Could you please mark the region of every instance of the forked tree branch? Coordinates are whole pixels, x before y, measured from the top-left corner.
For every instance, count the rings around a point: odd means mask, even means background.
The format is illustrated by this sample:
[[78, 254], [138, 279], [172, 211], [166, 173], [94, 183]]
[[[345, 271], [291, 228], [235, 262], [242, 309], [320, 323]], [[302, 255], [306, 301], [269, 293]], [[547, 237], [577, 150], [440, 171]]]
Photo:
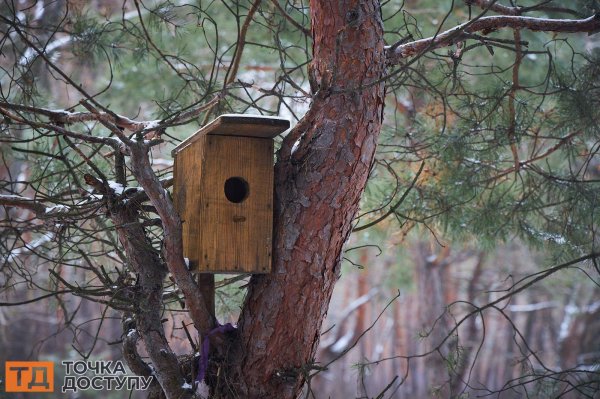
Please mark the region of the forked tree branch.
[[162, 221], [164, 235], [163, 246], [163, 257], [168, 268], [184, 295], [192, 319], [197, 330], [203, 334], [213, 329], [215, 321], [208, 310], [207, 306], [202, 294], [194, 280], [191, 273], [185, 266], [183, 252], [181, 220], [171, 199], [156, 175], [152, 170], [147, 149], [142, 143], [135, 143], [131, 148], [131, 160], [132, 172], [148, 197]]
[[523, 29], [538, 31], [572, 33], [584, 32], [592, 34], [600, 30], [600, 13], [587, 18], [575, 20], [567, 19], [554, 19], [514, 16], [496, 16], [482, 17], [465, 23], [434, 36], [400, 45], [394, 48], [386, 46], [387, 54], [387, 60], [389, 64], [396, 64], [408, 57], [415, 56], [439, 48], [448, 46], [464, 39], [466, 34], [480, 32], [486, 35], [502, 28]]

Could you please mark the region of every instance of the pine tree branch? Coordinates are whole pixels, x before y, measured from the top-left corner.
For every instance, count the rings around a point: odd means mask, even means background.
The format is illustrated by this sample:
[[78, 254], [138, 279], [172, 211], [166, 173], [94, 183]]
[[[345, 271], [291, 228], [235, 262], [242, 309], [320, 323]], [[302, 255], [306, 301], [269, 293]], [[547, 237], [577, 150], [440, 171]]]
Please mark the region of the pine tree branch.
[[143, 19], [142, 12], [140, 8], [138, 0], [134, 0], [134, 4], [138, 14], [139, 18], [140, 25], [144, 34], [146, 40], [149, 45], [159, 54], [159, 58], [163, 60], [174, 73], [178, 76], [186, 83], [189, 79], [181, 73], [177, 67], [170, 60], [170, 58], [177, 58], [162, 51], [154, 42], [151, 35], [147, 29]]
[[578, 15], [576, 11], [565, 7], [561, 7], [545, 6], [550, 1], [545, 1], [540, 4], [528, 7], [520, 6], [507, 6], [496, 4], [498, 0], [465, 0], [466, 5], [476, 5], [483, 9], [490, 10], [498, 13], [504, 15], [518, 16], [526, 12], [534, 11], [557, 12], [566, 13], [574, 15]]
[[[68, 130], [58, 124], [38, 122], [26, 118], [14, 112], [11, 112], [0, 104], [0, 114], [4, 115], [5, 119], [9, 124], [12, 123], [29, 126], [34, 129], [45, 129], [67, 137], [69, 137], [87, 142], [112, 146], [116, 151], [120, 149], [120, 143], [112, 137], [98, 137], [79, 133]], [[9, 140], [2, 138], [0, 142], [9, 142], [12, 140]]]
[[[258, 8], [262, 0], [255, 0], [251, 6], [241, 28], [239, 28], [237, 43], [233, 59], [226, 73], [224, 83], [225, 81], [225, 86], [224, 90], [230, 85], [234, 83], [237, 77], [239, 66], [246, 43], [246, 38], [247, 32], [254, 15]], [[208, 122], [213, 110], [220, 102], [221, 98], [218, 98], [207, 110], [202, 122], [202, 125], [206, 125]], [[239, 20], [238, 22], [238, 28], [239, 26]]]
[[503, 28], [522, 29], [537, 31], [571, 33], [594, 33], [600, 30], [600, 13], [587, 18], [575, 20], [567, 19], [555, 19], [513, 16], [492, 16], [475, 19], [432, 37], [418, 40], [398, 46], [392, 50], [390, 46], [386, 47], [388, 64], [396, 64], [405, 58], [418, 55], [439, 48], [449, 46], [464, 39], [466, 34], [472, 34], [476, 32], [480, 32], [485, 35]]
[[30, 40], [27, 34], [21, 28], [20, 24], [16, 21], [12, 20], [1, 14], [0, 15], [0, 20], [12, 28], [25, 44], [35, 52], [46, 64], [49, 68], [53, 70], [69, 85], [79, 92], [88, 101], [105, 112], [112, 114], [114, 113], [95, 100], [95, 97], [102, 93], [101, 92], [91, 95], [85, 90], [84, 90], [82, 85], [76, 82], [49, 58], [47, 54]]
[[16, 302], [0, 302], [0, 307], [7, 307], [20, 306], [45, 300], [54, 297], [58, 297], [63, 294], [68, 294], [72, 292], [69, 290], [59, 290], [61, 291], [56, 291], [30, 299], [25, 300]]
[[514, 15], [512, 16], [520, 15], [519, 11], [520, 7], [514, 7], [497, 4], [497, 0], [465, 0], [465, 3], [470, 6], [472, 5], [476, 5], [483, 9], [493, 11], [503, 15]]
[[236, 79], [238, 72], [239, 66], [243, 53], [246, 43], [246, 38], [247, 32], [253, 17], [259, 6], [262, 0], [255, 0], [250, 8], [242, 26], [239, 33], [237, 43], [236, 49], [234, 54], [234, 58], [226, 75], [226, 79], [225, 81], [226, 85], [233, 83]]
[[45, 213], [46, 206], [40, 202], [30, 198], [17, 195], [0, 195], [0, 205], [5, 206], [9, 206], [22, 208], [27, 209], [34, 211], [37, 215]]
[[152, 169], [146, 147], [140, 143], [135, 143], [131, 148], [131, 162], [132, 172], [155, 208], [157, 213], [162, 221], [164, 235], [163, 246], [163, 256], [169, 270], [172, 274], [177, 284], [183, 293], [190, 312], [191, 317], [197, 330], [203, 333], [210, 331], [214, 326], [215, 321], [208, 310], [206, 303], [198, 286], [195, 282], [190, 272], [186, 267], [184, 262], [183, 249], [182, 222], [167, 192]]
[[578, 130], [560, 139], [555, 145], [549, 148], [543, 153], [530, 158], [524, 161], [519, 161], [517, 165], [501, 171], [497, 174], [490, 178], [483, 181], [483, 183], [488, 183], [495, 180], [502, 178], [513, 172], [518, 172], [521, 168], [525, 168], [534, 163], [542, 159], [546, 158], [553, 153], [559, 149], [564, 145], [570, 142], [572, 138], [582, 133], [582, 130]]
[[206, 102], [201, 104], [200, 101], [195, 103], [181, 111], [165, 119], [163, 126], [179, 125], [189, 123], [193, 119], [199, 116], [203, 112], [212, 109], [213, 106], [219, 102], [224, 98], [228, 90], [224, 89], [219, 92], [210, 100]]
[[85, 203], [77, 205], [67, 205], [56, 202], [60, 201], [50, 199], [40, 200], [13, 194], [0, 194], [0, 206], [12, 207], [30, 210], [35, 213], [35, 217], [39, 219], [50, 219], [59, 217], [63, 218], [70, 217], [74, 218], [81, 216], [88, 212], [97, 210], [97, 203]]
[[49, 122], [67, 125], [92, 121], [107, 120], [114, 124], [121, 129], [126, 129], [132, 131], [142, 130], [155, 125], [158, 121], [136, 121], [120, 115], [103, 112], [94, 113], [90, 112], [74, 112], [58, 109], [50, 109], [31, 106], [6, 102], [0, 102], [0, 108], [6, 110], [11, 110], [31, 113], [44, 116], [48, 118]]
[[[162, 120], [137, 121], [122, 115], [95, 110], [91, 112], [72, 112], [61, 109], [50, 109], [0, 101], [0, 114], [4, 115], [9, 121], [30, 126], [34, 128], [48, 129], [62, 135], [81, 140], [109, 145], [125, 154], [129, 153], [123, 142], [121, 131], [140, 132], [147, 138], [150, 133], [163, 130], [169, 126], [184, 124], [195, 118], [201, 113], [211, 108], [223, 98], [226, 92], [222, 90], [210, 100], [204, 103], [196, 103], [188, 109]], [[70, 131], [63, 127], [71, 124], [95, 121], [111, 126], [111, 131], [116, 132], [114, 127], [119, 128], [119, 140], [109, 137], [96, 137]], [[48, 118], [48, 122], [37, 122], [20, 113], [27, 113]], [[84, 107], [92, 108], [87, 102], [81, 102]], [[125, 142], [129, 141], [126, 137]]]

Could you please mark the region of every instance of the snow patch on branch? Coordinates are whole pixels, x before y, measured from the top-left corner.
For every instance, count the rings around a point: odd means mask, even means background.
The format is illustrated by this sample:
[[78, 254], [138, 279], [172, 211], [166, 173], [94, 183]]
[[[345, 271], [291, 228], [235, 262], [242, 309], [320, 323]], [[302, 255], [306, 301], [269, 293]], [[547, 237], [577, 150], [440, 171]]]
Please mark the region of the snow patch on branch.
[[151, 121], [145, 122], [145, 125], [144, 130], [153, 130], [157, 128], [160, 125], [161, 121], [162, 120], [155, 120]]
[[110, 181], [110, 179], [108, 182], [109, 186], [115, 193], [116, 194], [120, 195], [124, 193], [125, 187], [121, 184], [114, 181]]
[[96, 201], [102, 201], [104, 198], [104, 196], [100, 194], [96, 194], [94, 193], [88, 192], [88, 198], [86, 198], [77, 204], [77, 205], [81, 205]]
[[106, 140], [110, 142], [113, 147], [117, 147], [122, 154], [128, 155], [130, 151], [129, 150], [127, 143], [123, 142], [120, 138], [116, 137], [106, 137]]
[[425, 260], [426, 260], [426, 262], [431, 264], [432, 263], [436, 262], [436, 261], [438, 257], [436, 254], [432, 254], [432, 255], [427, 256]]
[[531, 235], [540, 239], [544, 241], [551, 242], [560, 245], [567, 244], [568, 242], [566, 238], [560, 234], [538, 231], [530, 227], [526, 227], [526, 229]]
[[46, 207], [45, 210], [45, 214], [50, 215], [65, 213], [69, 212], [71, 209], [70, 207], [65, 205], [59, 204], [60, 205], [55, 205], [50, 207]]

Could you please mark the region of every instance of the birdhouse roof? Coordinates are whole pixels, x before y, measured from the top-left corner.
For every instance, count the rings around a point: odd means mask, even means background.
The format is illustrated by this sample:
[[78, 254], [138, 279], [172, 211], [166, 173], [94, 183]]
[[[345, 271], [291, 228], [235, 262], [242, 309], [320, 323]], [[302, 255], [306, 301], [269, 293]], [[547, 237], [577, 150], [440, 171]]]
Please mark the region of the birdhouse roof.
[[224, 114], [209, 123], [183, 141], [173, 149], [172, 154], [176, 154], [191, 144], [204, 135], [208, 134], [215, 135], [221, 135], [245, 137], [264, 138], [268, 139], [273, 138], [287, 130], [290, 126], [289, 120], [283, 118], [267, 116], [234, 114]]

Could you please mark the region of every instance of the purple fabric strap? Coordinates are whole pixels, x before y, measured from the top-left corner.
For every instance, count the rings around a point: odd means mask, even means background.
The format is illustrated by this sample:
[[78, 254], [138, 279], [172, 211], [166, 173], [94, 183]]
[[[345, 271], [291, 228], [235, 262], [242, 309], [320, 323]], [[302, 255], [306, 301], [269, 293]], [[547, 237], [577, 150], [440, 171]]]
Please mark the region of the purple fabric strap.
[[217, 324], [217, 327], [208, 332], [204, 339], [202, 343], [201, 354], [199, 361], [198, 373], [196, 381], [201, 382], [204, 380], [205, 375], [208, 368], [208, 359], [210, 347], [210, 337], [217, 333], [225, 333], [235, 331], [236, 328], [230, 323], [227, 323], [223, 325]]

